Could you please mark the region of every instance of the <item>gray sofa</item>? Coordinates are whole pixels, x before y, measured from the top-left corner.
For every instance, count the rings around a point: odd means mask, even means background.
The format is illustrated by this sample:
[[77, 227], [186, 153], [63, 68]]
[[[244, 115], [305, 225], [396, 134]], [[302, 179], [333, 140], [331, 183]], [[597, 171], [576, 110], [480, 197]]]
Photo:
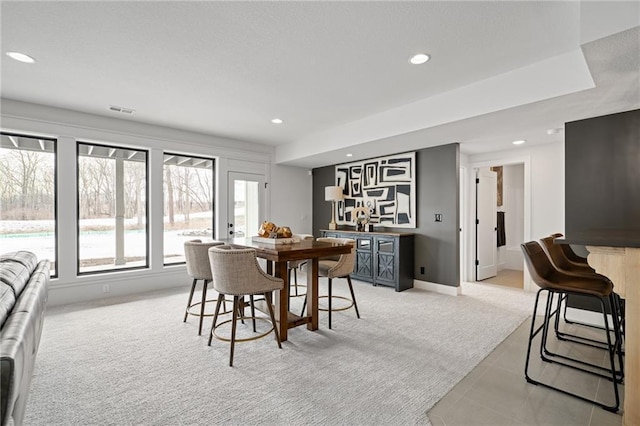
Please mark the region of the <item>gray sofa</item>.
[[49, 279], [49, 262], [45, 260], [39, 262], [33, 253], [26, 251], [19, 251], [0, 255], [0, 425], [12, 424], [22, 425], [29, 393], [29, 389], [42, 329], [47, 299]]

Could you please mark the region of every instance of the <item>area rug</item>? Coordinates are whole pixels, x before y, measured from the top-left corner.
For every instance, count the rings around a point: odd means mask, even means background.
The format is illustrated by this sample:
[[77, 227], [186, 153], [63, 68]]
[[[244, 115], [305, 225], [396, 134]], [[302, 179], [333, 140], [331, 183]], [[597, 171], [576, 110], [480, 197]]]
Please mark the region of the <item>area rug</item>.
[[[122, 298], [50, 308], [46, 317], [25, 420], [26, 425], [193, 425], [204, 424], [283, 425], [385, 425], [430, 424], [426, 412], [529, 316], [534, 295], [517, 290], [479, 284], [463, 284], [463, 296], [454, 297], [415, 289], [397, 293], [391, 289], [353, 281], [362, 319], [357, 319], [352, 309], [333, 314], [333, 329], [328, 330], [326, 313], [321, 313], [320, 330], [312, 332], [303, 327], [290, 330], [289, 339], [279, 350], [272, 336], [236, 345], [234, 367], [228, 367], [229, 344], [215, 339], [209, 348], [206, 341], [212, 319], [207, 318], [202, 336], [197, 336], [197, 321], [194, 316], [182, 322], [188, 287]], [[346, 283], [336, 279], [333, 293], [347, 295]], [[302, 297], [291, 301], [294, 312], [302, 304]], [[242, 332], [251, 334], [250, 325], [247, 321]]]

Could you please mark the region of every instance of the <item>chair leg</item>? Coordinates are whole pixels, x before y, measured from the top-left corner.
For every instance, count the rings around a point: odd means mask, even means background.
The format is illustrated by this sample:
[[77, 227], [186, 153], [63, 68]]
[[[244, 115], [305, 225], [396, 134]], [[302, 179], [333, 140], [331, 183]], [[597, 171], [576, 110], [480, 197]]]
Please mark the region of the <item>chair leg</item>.
[[[229, 366], [232, 366], [233, 362], [233, 358], [235, 341], [236, 332], [237, 316], [233, 314], [232, 319], [232, 326], [230, 346], [230, 351]], [[233, 304], [234, 312], [238, 312], [239, 301], [239, 297], [236, 295], [234, 295]]]
[[328, 277], [328, 317], [329, 329], [333, 328], [332, 327], [332, 279]]
[[252, 295], [250, 295], [250, 308], [252, 319], [253, 332], [255, 333], [256, 331], [256, 324], [255, 313], [254, 300], [254, 296]]
[[541, 288], [537, 293], [534, 305], [533, 314], [531, 321], [531, 325], [530, 329], [527, 352], [525, 364], [525, 377], [527, 382], [532, 383], [536, 383], [530, 377], [528, 373], [529, 363], [531, 351], [532, 343], [535, 336], [539, 333], [541, 328], [535, 329], [535, 323], [537, 311], [538, 304], [540, 295], [543, 290]]
[[211, 330], [210, 334], [209, 332], [208, 346], [211, 346], [212, 336], [213, 338], [213, 332], [215, 328], [222, 300], [224, 300], [224, 296], [220, 294], [217, 300], [216, 307], [213, 319]]
[[297, 268], [294, 268], [293, 271], [294, 280], [295, 296], [298, 296], [298, 290], [297, 273]]
[[203, 288], [202, 293], [202, 299], [200, 316], [199, 325], [199, 330], [198, 335], [200, 336], [202, 332], [202, 327], [204, 316], [206, 299], [207, 287], [209, 282], [208, 280], [204, 280]]
[[242, 324], [244, 324], [244, 296], [240, 296], [242, 297], [239, 297], [239, 302], [237, 308], [234, 308], [234, 312], [236, 312], [238, 317], [240, 318]]
[[190, 305], [191, 305], [197, 281], [197, 279], [194, 279], [192, 284], [188, 301], [187, 306], [185, 310], [185, 313], [183, 322], [186, 322], [188, 316], [189, 310]]
[[358, 308], [355, 295], [354, 292], [351, 279], [349, 275], [347, 275], [347, 279], [349, 288], [351, 295], [358, 319], [360, 319], [359, 311]]
[[307, 297], [306, 294], [303, 302], [303, 304], [300, 315], [301, 317], [304, 316], [304, 312], [306, 307], [307, 301]]
[[282, 348], [280, 339], [278, 329], [276, 322], [275, 317], [273, 310], [271, 294], [270, 292], [265, 292], [264, 295], [267, 306], [272, 323], [276, 340], [279, 348], [281, 349]]

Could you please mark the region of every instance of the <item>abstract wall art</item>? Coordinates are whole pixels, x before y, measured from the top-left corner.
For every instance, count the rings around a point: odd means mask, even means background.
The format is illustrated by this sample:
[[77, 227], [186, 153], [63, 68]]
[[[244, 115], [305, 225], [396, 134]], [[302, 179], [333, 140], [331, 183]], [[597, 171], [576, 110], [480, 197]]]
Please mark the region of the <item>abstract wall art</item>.
[[369, 209], [369, 222], [391, 227], [416, 228], [415, 165], [415, 152], [406, 153], [343, 164], [336, 166], [336, 185], [343, 189], [344, 200], [338, 202], [336, 220], [338, 224], [352, 225], [354, 221], [353, 213], [356, 208], [363, 207]]

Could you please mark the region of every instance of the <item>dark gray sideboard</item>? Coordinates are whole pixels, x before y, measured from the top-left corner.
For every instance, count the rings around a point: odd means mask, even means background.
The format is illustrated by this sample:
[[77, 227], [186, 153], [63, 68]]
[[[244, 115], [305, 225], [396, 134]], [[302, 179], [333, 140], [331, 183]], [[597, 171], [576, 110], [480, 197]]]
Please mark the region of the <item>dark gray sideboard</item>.
[[402, 291], [413, 287], [414, 255], [414, 234], [406, 233], [362, 232], [343, 230], [320, 230], [322, 237], [328, 237], [347, 238], [356, 240], [356, 264], [354, 272], [351, 277], [355, 279], [371, 283], [375, 286], [379, 285], [391, 287], [398, 291]]

